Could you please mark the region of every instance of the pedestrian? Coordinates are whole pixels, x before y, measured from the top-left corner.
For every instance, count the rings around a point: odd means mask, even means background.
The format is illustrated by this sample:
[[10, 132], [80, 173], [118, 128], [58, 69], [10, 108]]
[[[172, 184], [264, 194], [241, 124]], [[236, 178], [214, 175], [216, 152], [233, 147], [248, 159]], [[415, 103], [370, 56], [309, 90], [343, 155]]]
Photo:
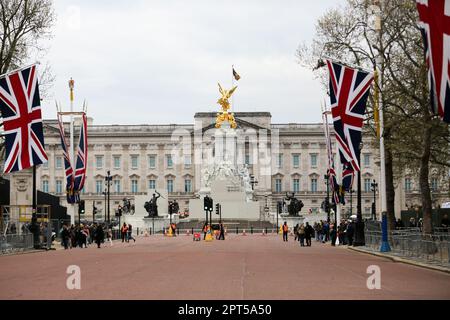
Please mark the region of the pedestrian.
[[299, 226], [298, 222], [294, 228], [294, 241], [297, 241], [298, 236], [298, 232], [297, 231], [299, 227]]
[[311, 239], [314, 233], [314, 229], [310, 226], [308, 222], [306, 222], [305, 230], [305, 234], [306, 244], [307, 246], [311, 246]]
[[395, 225], [395, 229], [398, 230], [400, 230], [404, 228], [404, 226], [403, 221], [399, 218], [396, 223]]
[[348, 242], [348, 245], [351, 246], [353, 245], [354, 228], [354, 224], [353, 221], [349, 220], [347, 226], [346, 230], [346, 234]]
[[69, 247], [70, 233], [67, 226], [65, 225], [64, 224], [60, 234], [62, 241], [62, 245], [63, 245], [65, 250], [67, 250]]
[[337, 237], [337, 232], [336, 227], [334, 224], [330, 226], [330, 230], [331, 244], [333, 246], [335, 246], [336, 241]]
[[225, 235], [225, 232], [224, 227], [222, 221], [219, 226], [220, 228], [220, 232], [218, 240], [225, 240], [224, 233]]
[[101, 246], [101, 244], [104, 240], [104, 231], [102, 225], [99, 224], [96, 229], [96, 240], [95, 238], [98, 248], [102, 247]]
[[289, 229], [286, 221], [285, 221], [282, 227], [283, 235], [283, 241], [287, 242], [288, 240], [288, 233]]
[[415, 228], [417, 226], [415, 220], [414, 216], [413, 218], [412, 216], [409, 221], [409, 228]]
[[121, 234], [122, 244], [124, 241], [128, 242], [127, 234], [128, 228], [127, 224], [124, 222], [121, 228]]
[[128, 242], [131, 238], [135, 243], [136, 241], [136, 240], [132, 235], [132, 225], [130, 224], [128, 224]]
[[207, 239], [206, 238], [206, 236], [208, 229], [208, 223], [205, 222], [204, 226], [203, 227], [204, 238], [203, 240]]
[[80, 247], [83, 248], [83, 244], [85, 248], [87, 248], [87, 244], [88, 232], [85, 226], [82, 225], [80, 228]]
[[305, 235], [305, 227], [303, 223], [302, 223], [298, 229], [298, 237], [301, 247], [302, 247], [306, 246], [304, 245]]
[[174, 223], [171, 224], [172, 232], [172, 233], [175, 238], [176, 234], [176, 224]]

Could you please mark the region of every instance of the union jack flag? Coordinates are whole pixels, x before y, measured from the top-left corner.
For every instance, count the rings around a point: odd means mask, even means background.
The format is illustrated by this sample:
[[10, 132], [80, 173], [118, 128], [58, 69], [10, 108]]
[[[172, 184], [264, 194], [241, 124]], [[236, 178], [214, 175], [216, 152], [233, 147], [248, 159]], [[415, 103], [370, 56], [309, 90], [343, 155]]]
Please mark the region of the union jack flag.
[[342, 165], [348, 162], [352, 165], [354, 171], [359, 171], [361, 134], [366, 106], [371, 84], [373, 80], [373, 74], [358, 70], [353, 69], [327, 59], [327, 64], [330, 76], [330, 92], [331, 108], [337, 142]]
[[3, 119], [5, 138], [6, 154], [5, 158], [4, 173], [8, 173], [23, 170], [33, 166], [47, 162], [48, 158], [44, 148], [44, 140], [40, 101], [39, 90], [36, 72], [36, 65], [14, 72], [0, 78], [0, 111]]
[[69, 156], [67, 144], [64, 133], [64, 129], [62, 120], [59, 114], [58, 115], [58, 122], [61, 141], [61, 143], [63, 151], [65, 170], [66, 178], [66, 186], [67, 202], [69, 203], [73, 203], [75, 202], [74, 195], [74, 188], [73, 169], [71, 163], [70, 156]]
[[82, 118], [82, 123], [80, 133], [79, 142], [77, 150], [77, 157], [75, 171], [74, 187], [77, 203], [79, 199], [79, 194], [84, 186], [86, 174], [87, 145], [87, 118], [84, 112]]
[[426, 60], [428, 67], [428, 77], [430, 89], [431, 103], [433, 112], [439, 115], [444, 122], [450, 123], [450, 0], [415, 0], [419, 14], [420, 24], [425, 45]]
[[342, 173], [342, 184], [343, 190], [349, 192], [352, 187], [354, 178], [354, 171], [350, 163], [346, 163], [345, 165], [344, 163], [344, 169]]

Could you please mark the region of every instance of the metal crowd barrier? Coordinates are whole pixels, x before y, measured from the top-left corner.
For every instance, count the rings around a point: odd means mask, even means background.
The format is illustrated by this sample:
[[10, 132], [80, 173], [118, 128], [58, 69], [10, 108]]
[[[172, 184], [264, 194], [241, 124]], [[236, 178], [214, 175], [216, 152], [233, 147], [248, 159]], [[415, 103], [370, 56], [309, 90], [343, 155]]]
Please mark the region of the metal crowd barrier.
[[34, 245], [33, 240], [33, 234], [29, 233], [25, 233], [23, 234], [8, 234], [0, 236], [0, 250], [1, 254], [4, 254], [33, 249]]
[[[391, 253], [397, 256], [419, 260], [429, 263], [433, 263], [448, 266], [450, 265], [450, 239], [448, 233], [444, 232], [438, 232], [434, 234], [424, 234], [412, 229], [408, 230], [404, 229], [400, 230], [391, 231], [388, 238], [391, 249]], [[381, 245], [381, 231], [370, 231], [366, 230], [365, 235], [366, 247], [378, 252]]]

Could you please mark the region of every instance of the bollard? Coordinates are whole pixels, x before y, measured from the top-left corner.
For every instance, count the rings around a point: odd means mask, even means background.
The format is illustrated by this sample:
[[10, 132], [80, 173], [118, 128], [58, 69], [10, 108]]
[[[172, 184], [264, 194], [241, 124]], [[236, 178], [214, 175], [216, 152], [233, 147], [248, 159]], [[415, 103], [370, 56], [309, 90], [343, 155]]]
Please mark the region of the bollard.
[[152, 228], [149, 228], [149, 234], [152, 235]]
[[238, 227], [236, 227], [236, 234], [238, 234]]
[[194, 234], [194, 230], [195, 229], [191, 228], [191, 233]]
[[139, 228], [137, 228], [137, 236], [139, 236]]
[[267, 226], [265, 229], [265, 234], [267, 234]]
[[251, 234], [253, 234], [253, 226], [251, 226]]
[[177, 229], [177, 235], [179, 235], [179, 229], [177, 227], [176, 231]]

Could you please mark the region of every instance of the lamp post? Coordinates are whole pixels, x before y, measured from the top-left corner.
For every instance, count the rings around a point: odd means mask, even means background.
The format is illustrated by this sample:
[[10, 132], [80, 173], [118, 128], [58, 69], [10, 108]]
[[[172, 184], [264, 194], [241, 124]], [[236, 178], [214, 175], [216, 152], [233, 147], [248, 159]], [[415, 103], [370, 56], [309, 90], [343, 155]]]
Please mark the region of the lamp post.
[[105, 187], [105, 189], [102, 193], [105, 197], [104, 213], [104, 221], [106, 224], [107, 220], [107, 190]]
[[376, 193], [378, 185], [375, 181], [374, 179], [373, 182], [371, 184], [371, 192], [372, 190], [374, 194], [372, 195], [374, 196], [372, 208], [372, 218], [374, 222], [376, 219]]
[[329, 192], [329, 175], [327, 171], [327, 174], [324, 175], [325, 182], [327, 189], [327, 194], [325, 202], [325, 208], [327, 212], [327, 221], [329, 224], [330, 220], [330, 209]]
[[105, 182], [107, 189], [107, 210], [108, 222], [108, 226], [110, 223], [110, 188], [112, 180], [109, 169], [107, 172], [107, 176], [105, 178]]

